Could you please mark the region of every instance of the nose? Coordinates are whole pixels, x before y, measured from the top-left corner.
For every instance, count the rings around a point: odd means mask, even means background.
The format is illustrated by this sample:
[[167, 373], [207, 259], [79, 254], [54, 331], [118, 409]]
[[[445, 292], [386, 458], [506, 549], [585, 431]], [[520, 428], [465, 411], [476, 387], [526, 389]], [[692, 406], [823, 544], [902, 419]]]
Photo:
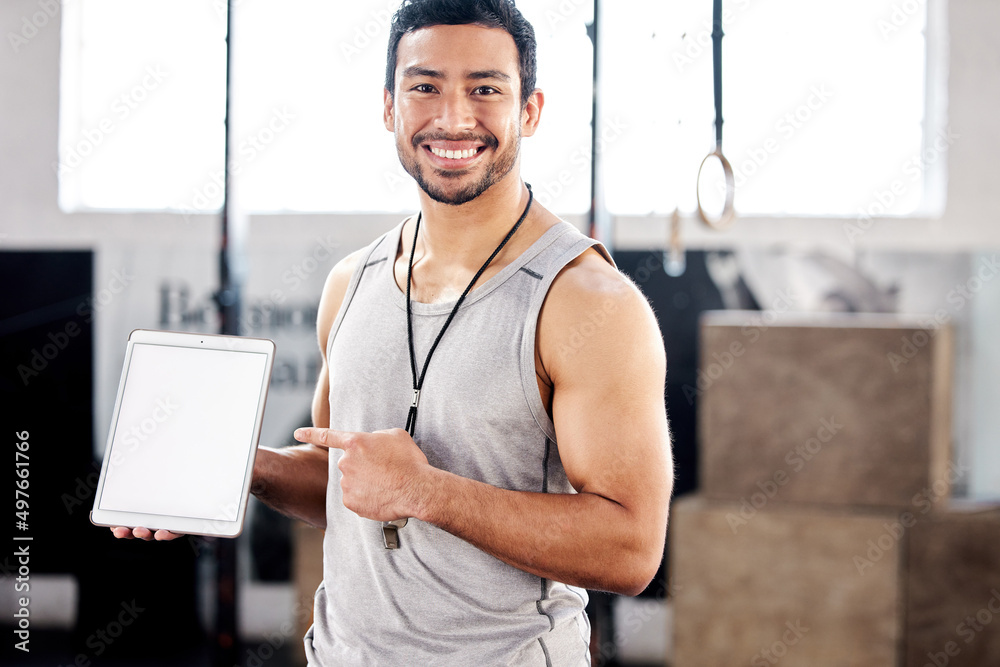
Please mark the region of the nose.
[[453, 133], [472, 130], [478, 124], [474, 114], [472, 100], [462, 91], [456, 91], [442, 96], [440, 108], [434, 123], [438, 129]]

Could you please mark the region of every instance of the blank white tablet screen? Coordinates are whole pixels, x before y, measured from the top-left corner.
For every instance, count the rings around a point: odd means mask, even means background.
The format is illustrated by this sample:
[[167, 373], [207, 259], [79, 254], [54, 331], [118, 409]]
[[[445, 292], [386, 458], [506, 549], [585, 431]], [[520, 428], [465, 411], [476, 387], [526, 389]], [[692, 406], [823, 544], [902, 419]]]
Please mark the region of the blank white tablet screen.
[[99, 505], [100, 509], [227, 521], [236, 519], [253, 443], [253, 435], [267, 359], [266, 354], [190, 348], [134, 343], [123, 396], [109, 455], [108, 469]]

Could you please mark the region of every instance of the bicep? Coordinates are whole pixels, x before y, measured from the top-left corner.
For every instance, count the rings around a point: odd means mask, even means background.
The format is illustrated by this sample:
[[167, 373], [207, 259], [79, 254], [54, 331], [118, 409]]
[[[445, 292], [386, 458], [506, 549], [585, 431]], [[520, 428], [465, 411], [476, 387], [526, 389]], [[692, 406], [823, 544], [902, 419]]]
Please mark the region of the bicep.
[[[549, 330], [553, 353], [548, 364], [553, 382], [552, 413], [561, 459], [574, 489], [603, 496], [642, 516], [664, 521], [674, 478], [664, 399], [665, 356], [658, 326], [645, 298], [623, 280], [619, 288], [582, 299], [562, 300], [572, 306], [553, 309]], [[579, 345], [557, 345], [560, 336], [572, 336], [574, 331], [589, 333]]]

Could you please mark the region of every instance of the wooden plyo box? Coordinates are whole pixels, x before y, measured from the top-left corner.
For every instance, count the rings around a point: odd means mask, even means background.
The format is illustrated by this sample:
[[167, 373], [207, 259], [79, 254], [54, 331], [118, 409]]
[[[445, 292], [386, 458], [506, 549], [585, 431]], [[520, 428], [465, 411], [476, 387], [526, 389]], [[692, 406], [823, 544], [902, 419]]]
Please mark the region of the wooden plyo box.
[[994, 506], [988, 512], [975, 507], [930, 514], [910, 530], [906, 574], [907, 610], [905, 626], [907, 667], [980, 667], [1000, 665], [1000, 511]]
[[924, 514], [922, 505], [899, 511], [782, 505], [768, 506], [741, 522], [732, 518], [740, 515], [737, 503], [688, 498], [674, 504], [670, 542], [671, 586], [674, 591], [674, 667], [716, 667], [722, 665], [829, 667], [983, 667], [1000, 665], [1000, 509], [972, 513], [933, 509]]
[[950, 468], [952, 345], [950, 328], [924, 329], [919, 319], [888, 315], [806, 315], [772, 321], [766, 312], [723, 311], [705, 314], [701, 327], [701, 359], [697, 387], [685, 388], [685, 394], [699, 399], [700, 493], [714, 499], [776, 503], [797, 502], [906, 508], [917, 494], [955, 479]]
[[853, 557], [866, 554], [868, 540], [877, 540], [885, 531], [883, 525], [897, 519], [892, 512], [862, 514], [845, 510], [802, 509], [787, 505], [762, 509], [741, 523], [732, 519], [739, 514], [739, 504], [694, 498], [677, 501], [673, 507], [670, 546], [671, 579], [674, 592], [674, 667], [715, 667], [732, 665], [800, 667], [895, 667], [901, 639], [900, 611], [902, 606], [899, 545], [894, 541], [873, 566], [860, 573]]

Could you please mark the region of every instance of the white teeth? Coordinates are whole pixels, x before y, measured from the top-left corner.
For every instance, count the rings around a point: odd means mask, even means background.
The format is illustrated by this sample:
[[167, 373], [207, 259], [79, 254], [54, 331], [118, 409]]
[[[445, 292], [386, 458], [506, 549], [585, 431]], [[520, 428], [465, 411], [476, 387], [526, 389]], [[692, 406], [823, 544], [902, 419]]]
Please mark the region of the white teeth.
[[475, 155], [478, 149], [469, 149], [457, 151], [440, 149], [435, 147], [431, 147], [431, 152], [440, 157], [444, 157], [450, 159], [462, 159], [469, 158]]

